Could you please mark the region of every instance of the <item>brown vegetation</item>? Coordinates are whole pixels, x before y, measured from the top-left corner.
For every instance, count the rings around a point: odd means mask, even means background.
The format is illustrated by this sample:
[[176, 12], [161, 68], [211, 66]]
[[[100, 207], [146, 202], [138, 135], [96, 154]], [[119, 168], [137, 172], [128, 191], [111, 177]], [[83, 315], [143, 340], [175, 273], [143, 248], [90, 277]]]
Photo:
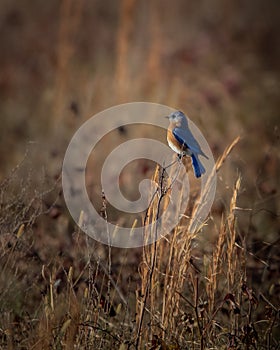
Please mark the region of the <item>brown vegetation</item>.
[[[0, 119], [0, 163], [0, 347], [6, 349], [279, 349], [280, 270], [279, 169], [279, 1], [243, 3], [214, 0], [210, 4], [204, 1], [138, 2], [132, 0], [92, 2], [64, 0], [60, 2], [50, 1], [2, 1], [0, 7], [1, 26], [0, 37]], [[75, 226], [64, 205], [60, 176], [64, 152], [73, 133], [88, 118], [95, 113], [118, 103], [141, 100], [162, 103], [185, 111], [203, 132], [217, 158], [216, 169], [218, 178], [216, 198], [208, 219], [193, 233], [188, 232], [192, 216], [192, 209], [170, 235], [143, 249], [121, 249], [105, 246], [90, 239]], [[156, 217], [168, 198], [165, 186], [160, 180], [161, 171], [141, 162], [137, 165], [145, 168], [144, 175], [153, 173], [162, 194], [149, 208], [149, 220]], [[123, 218], [111, 212], [92, 171], [89, 180], [97, 203], [106, 215], [121, 222]], [[94, 159], [94, 171], [98, 171], [111, 146], [108, 139]], [[116, 131], [113, 140], [122, 142], [131, 136], [129, 129]], [[146, 129], [139, 127], [140, 136], [145, 136]], [[195, 211], [195, 197], [190, 205]]]

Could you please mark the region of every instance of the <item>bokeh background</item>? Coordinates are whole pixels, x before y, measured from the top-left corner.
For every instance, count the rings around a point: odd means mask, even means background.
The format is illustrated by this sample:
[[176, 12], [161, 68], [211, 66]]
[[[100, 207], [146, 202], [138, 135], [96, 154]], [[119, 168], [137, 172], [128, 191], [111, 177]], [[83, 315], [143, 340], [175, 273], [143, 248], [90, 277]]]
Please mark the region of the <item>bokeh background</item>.
[[[176, 1], [94, 0], [28, 1], [1, 0], [0, 6], [0, 178], [2, 182], [1, 203], [2, 247], [13, 241], [13, 237], [23, 221], [31, 229], [28, 240], [33, 242], [33, 254], [37, 254], [45, 265], [57, 256], [70, 254], [59, 266], [68, 267], [83, 256], [72, 253], [71, 232], [73, 225], [63, 205], [63, 198], [58, 184], [64, 152], [75, 130], [86, 120], [96, 113], [119, 103], [142, 101], [161, 103], [184, 111], [202, 131], [217, 158], [238, 135], [241, 139], [228, 158], [218, 175], [217, 193], [212, 215], [220, 216], [229, 200], [236, 177], [241, 174], [241, 189], [239, 197], [239, 232], [248, 238], [248, 249], [260, 259], [271, 259], [269, 279], [279, 279], [279, 251], [280, 215], [279, 200], [280, 74], [280, 3], [276, 0], [265, 1], [261, 0], [236, 1], [218, 0]], [[20, 315], [23, 309], [33, 310], [34, 304], [25, 300], [29, 282], [38, 275], [38, 267], [31, 265], [25, 249], [19, 255], [25, 263], [21, 265], [23, 275], [12, 278], [19, 292], [15, 298], [3, 288], [2, 310], [13, 310], [8, 315]], [[102, 160], [112, 145], [108, 139], [102, 146], [92, 167], [97, 173], [102, 165]], [[263, 265], [255, 261], [248, 265], [249, 279], [254, 280], [254, 271], [263, 270]], [[118, 130], [112, 138], [121, 142], [128, 136], [126, 130]], [[45, 199], [40, 205], [29, 200], [35, 192]], [[148, 172], [146, 164], [135, 165], [136, 170], [142, 169], [145, 176]], [[14, 270], [14, 265], [1, 278], [5, 280]], [[25, 279], [27, 266], [35, 271]], [[140, 136], [148, 133], [144, 127], [137, 130]], [[21, 203], [29, 203], [28, 209], [22, 210]], [[130, 263], [138, 263], [136, 252]], [[36, 288], [34, 300], [41, 299]], [[279, 302], [279, 282], [275, 296]], [[26, 219], [31, 211], [33, 220]], [[92, 183], [97, 185], [92, 172]], [[255, 279], [256, 287], [261, 279]]]
[[[8, 175], [24, 158], [32, 159], [33, 179], [49, 176], [54, 178], [59, 176], [64, 153], [68, 143], [77, 128], [86, 120], [96, 113], [119, 103], [142, 101], [161, 103], [184, 111], [202, 131], [211, 146], [214, 156], [218, 157], [235, 137], [241, 136], [241, 143], [221, 171], [217, 199], [221, 203], [238, 172], [242, 175], [243, 192], [241, 196], [244, 206], [257, 209], [259, 217], [277, 214], [279, 166], [279, 63], [280, 49], [278, 24], [280, 7], [278, 1], [258, 1], [234, 2], [215, 0], [210, 3], [203, 1], [176, 1], [173, 5], [167, 1], [137, 2], [132, 0], [114, 1], [77, 1], [65, 0], [61, 2], [53, 1], [14, 2], [2, 1], [0, 7], [1, 24], [0, 39], [1, 44], [0, 67], [0, 109], [1, 179]], [[93, 165], [97, 173], [112, 143], [124, 142], [126, 130], [121, 131], [102, 144], [96, 155]], [[142, 136], [148, 136], [148, 132], [143, 127]], [[141, 137], [141, 128], [136, 130]]]

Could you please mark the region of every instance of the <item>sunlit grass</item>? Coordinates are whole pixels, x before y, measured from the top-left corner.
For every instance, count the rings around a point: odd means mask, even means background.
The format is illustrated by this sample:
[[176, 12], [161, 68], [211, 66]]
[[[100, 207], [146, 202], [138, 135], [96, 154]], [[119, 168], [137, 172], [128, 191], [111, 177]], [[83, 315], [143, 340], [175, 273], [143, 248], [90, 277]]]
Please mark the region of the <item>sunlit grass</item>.
[[[0, 163], [0, 347], [11, 349], [133, 349], [137, 348], [156, 349], [276, 349], [279, 342], [279, 124], [279, 89], [278, 74], [279, 50], [273, 38], [280, 36], [273, 28], [278, 26], [277, 10], [267, 4], [265, 12], [258, 3], [241, 11], [238, 4], [215, 0], [211, 8], [204, 2], [153, 3], [146, 6], [130, 0], [96, 4], [66, 0], [59, 3], [53, 1], [28, 5], [24, 2], [3, 2], [0, 6], [2, 19], [0, 92], [1, 98]], [[93, 114], [118, 103], [142, 100], [161, 103], [182, 109], [202, 130], [214, 153], [218, 178], [216, 198], [209, 216], [199, 229], [190, 233], [191, 211], [170, 235], [152, 245], [132, 250], [109, 248], [93, 241], [75, 226], [66, 209], [60, 184], [61, 165], [65, 149], [75, 130]], [[104, 156], [113, 145], [106, 139], [88, 170], [88, 183], [99, 207], [120, 224], [128, 218], [116, 217], [103, 197], [94, 174], [101, 169]], [[151, 221], [158, 213], [158, 203], [154, 202], [149, 209]], [[123, 142], [123, 135], [116, 132], [114, 142]], [[139, 137], [146, 135], [146, 129], [138, 127]], [[163, 196], [161, 205], [166, 205], [169, 196]], [[156, 169], [153, 178], [160, 178]], [[190, 205], [195, 208], [195, 197]]]

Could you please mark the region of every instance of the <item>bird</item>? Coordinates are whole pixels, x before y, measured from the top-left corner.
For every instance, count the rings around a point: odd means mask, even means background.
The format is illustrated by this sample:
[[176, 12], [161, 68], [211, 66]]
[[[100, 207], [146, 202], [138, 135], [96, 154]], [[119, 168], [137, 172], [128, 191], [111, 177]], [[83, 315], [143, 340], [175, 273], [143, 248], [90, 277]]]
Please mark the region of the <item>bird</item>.
[[173, 151], [177, 153], [180, 160], [183, 156], [187, 156], [191, 157], [193, 169], [195, 174], [196, 178], [200, 178], [206, 171], [198, 156], [201, 155], [208, 159], [207, 155], [202, 151], [199, 144], [191, 132], [188, 125], [188, 120], [185, 114], [181, 111], [176, 111], [165, 117], [168, 118], [170, 123], [167, 132], [167, 141], [169, 146]]

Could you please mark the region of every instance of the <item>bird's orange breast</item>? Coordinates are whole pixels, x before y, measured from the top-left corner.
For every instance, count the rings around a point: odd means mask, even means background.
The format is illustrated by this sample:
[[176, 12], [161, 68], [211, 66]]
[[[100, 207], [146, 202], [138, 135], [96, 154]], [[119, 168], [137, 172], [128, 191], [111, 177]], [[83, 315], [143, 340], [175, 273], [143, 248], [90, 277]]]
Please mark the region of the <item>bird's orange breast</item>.
[[167, 140], [169, 145], [172, 150], [179, 154], [180, 154], [187, 151], [187, 147], [181, 145], [179, 141], [177, 140], [173, 134], [171, 129], [168, 129], [167, 134]]

